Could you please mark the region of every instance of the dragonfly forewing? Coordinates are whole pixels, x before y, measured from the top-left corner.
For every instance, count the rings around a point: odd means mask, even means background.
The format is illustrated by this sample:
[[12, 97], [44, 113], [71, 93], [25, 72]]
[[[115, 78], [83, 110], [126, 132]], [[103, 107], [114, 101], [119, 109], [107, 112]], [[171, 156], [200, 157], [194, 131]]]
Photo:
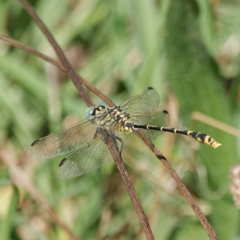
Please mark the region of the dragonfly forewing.
[[32, 143], [30, 147], [29, 152], [32, 157], [42, 159], [46, 158], [50, 158], [63, 155], [68, 154], [79, 149], [88, 142], [92, 141], [97, 128], [97, 125], [88, 120], [83, 120], [74, 125], [67, 129], [59, 133], [53, 134], [39, 139]]

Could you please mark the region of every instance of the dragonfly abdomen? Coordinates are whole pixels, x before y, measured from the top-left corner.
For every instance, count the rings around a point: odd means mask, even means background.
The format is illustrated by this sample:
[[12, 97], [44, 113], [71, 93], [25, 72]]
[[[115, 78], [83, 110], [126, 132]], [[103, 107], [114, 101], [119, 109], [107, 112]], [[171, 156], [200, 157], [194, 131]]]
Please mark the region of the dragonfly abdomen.
[[211, 146], [214, 148], [216, 148], [220, 146], [221, 144], [217, 142], [210, 136], [204, 133], [199, 132], [195, 132], [187, 130], [178, 129], [159, 126], [150, 125], [138, 124], [133, 124], [133, 129], [136, 130], [141, 128], [142, 129], [147, 129], [152, 130], [163, 131], [167, 132], [176, 133], [189, 136], [201, 143]]

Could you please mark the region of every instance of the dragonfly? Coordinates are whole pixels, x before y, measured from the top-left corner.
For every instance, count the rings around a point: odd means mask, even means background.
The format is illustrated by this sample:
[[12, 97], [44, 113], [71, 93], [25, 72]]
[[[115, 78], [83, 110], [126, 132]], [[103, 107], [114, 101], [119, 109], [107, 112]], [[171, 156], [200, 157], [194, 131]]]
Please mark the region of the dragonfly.
[[111, 136], [120, 155], [127, 140], [125, 133], [130, 132], [136, 133], [138, 131], [142, 133], [151, 141], [158, 137], [160, 133], [164, 131], [189, 136], [201, 143], [217, 148], [221, 145], [208, 135], [203, 133], [166, 127], [169, 125], [169, 115], [166, 110], [158, 111], [159, 101], [159, 95], [151, 86], [141, 94], [133, 97], [123, 102], [120, 106], [108, 108], [102, 105], [90, 106], [86, 111], [86, 119], [79, 122], [64, 131], [40, 138], [32, 143], [29, 150], [29, 154], [34, 158], [40, 159], [55, 158], [53, 157], [67, 155], [59, 164], [57, 174], [59, 178], [73, 178], [94, 170], [113, 160], [113, 158], [108, 148], [108, 138]]

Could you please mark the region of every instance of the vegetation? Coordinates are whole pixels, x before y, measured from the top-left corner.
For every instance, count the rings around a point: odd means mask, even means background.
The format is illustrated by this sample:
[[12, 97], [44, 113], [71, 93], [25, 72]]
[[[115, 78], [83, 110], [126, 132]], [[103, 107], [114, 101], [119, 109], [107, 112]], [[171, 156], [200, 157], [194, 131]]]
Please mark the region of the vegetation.
[[[206, 0], [158, 1], [148, 0], [136, 1], [89, 0], [75, 1], [54, 0], [50, 1], [31, 0], [31, 3], [40, 17], [48, 27], [78, 73], [112, 100], [117, 105], [129, 97], [143, 92], [148, 86], [152, 86], [159, 92], [161, 100], [161, 109], [167, 109], [171, 118], [170, 126], [206, 132], [223, 145], [217, 149], [200, 144], [190, 138], [164, 133], [154, 143], [168, 159], [194, 197], [220, 239], [238, 239], [240, 235], [239, 227], [240, 217], [229, 191], [229, 179], [230, 169], [239, 162], [239, 135], [240, 99], [240, 27], [239, 1], [212, 1], [212, 5]], [[145, 239], [140, 223], [114, 163], [108, 164], [97, 170], [75, 179], [63, 180], [57, 178], [56, 171], [61, 158], [42, 161], [30, 158], [28, 151], [30, 144], [38, 138], [63, 129], [84, 118], [86, 106], [80, 97], [71, 81], [54, 66], [27, 52], [6, 44], [1, 40], [0, 45], [0, 173], [0, 239], [69, 239], [67, 232], [55, 220], [53, 215], [49, 216], [40, 199], [37, 203], [34, 191], [38, 191], [55, 211], [57, 216], [81, 239]], [[201, 224], [165, 169], [139, 138], [129, 133], [129, 141], [123, 152], [123, 158], [130, 177], [146, 213], [156, 239], [193, 239], [198, 240], [209, 239]], [[1, 20], [0, 25], [0, 33], [19, 41], [51, 57], [55, 56], [51, 46], [19, 2], [14, 0], [0, 3]], [[27, 191], [24, 185], [13, 184], [10, 173], [17, 164], [22, 171], [21, 179], [31, 185], [32, 192]], [[103, 103], [95, 95], [88, 91], [95, 103]], [[12, 162], [12, 168], [6, 162]]]

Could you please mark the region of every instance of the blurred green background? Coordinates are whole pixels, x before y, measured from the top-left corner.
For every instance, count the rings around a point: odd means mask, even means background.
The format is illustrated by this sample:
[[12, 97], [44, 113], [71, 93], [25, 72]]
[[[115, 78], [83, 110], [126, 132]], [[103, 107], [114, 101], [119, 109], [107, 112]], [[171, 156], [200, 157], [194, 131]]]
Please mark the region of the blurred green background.
[[[240, 124], [240, 0], [223, 1], [191, 0], [173, 1], [167, 0], [129, 0], [116, 1], [112, 0], [73, 0], [31, 1], [31, 4], [48, 27], [78, 73], [118, 104], [129, 97], [141, 93], [149, 86], [154, 87], [160, 95], [161, 100], [160, 109], [168, 109], [171, 119], [170, 126], [208, 133], [223, 145], [217, 149], [202, 145], [189, 138], [168, 133], [164, 133], [154, 142], [167, 158], [191, 192], [220, 239], [240, 239], [240, 216], [229, 190], [230, 181], [229, 176], [231, 167], [239, 163], [240, 151], [240, 139], [228, 132], [227, 125], [221, 128], [218, 122], [204, 122], [204, 117], [195, 117], [194, 113], [199, 112], [235, 128], [236, 134]], [[32, 180], [38, 190], [55, 210], [59, 218], [81, 239], [145, 239], [140, 223], [114, 163], [109, 164], [95, 171], [75, 179], [63, 180], [57, 178], [56, 171], [61, 158], [42, 161], [30, 158], [27, 152], [31, 143], [38, 138], [61, 130], [84, 118], [86, 107], [70, 80], [53, 66], [26, 52], [8, 45], [0, 41], [0, 138], [1, 150], [14, 157], [13, 161], [23, 169], [24, 175]], [[148, 148], [133, 134], [128, 134], [129, 141], [123, 152], [125, 164], [148, 218], [155, 237], [160, 240], [209, 239], [206, 233], [183, 196], [176, 187], [170, 176]], [[0, 239], [69, 239], [64, 230], [54, 223], [42, 208], [23, 187], [13, 185], [10, 179], [9, 170], [4, 161], [0, 161]], [[52, 48], [36, 25], [22, 7], [17, 0], [0, 1], [0, 33], [5, 34], [50, 56], [55, 57]], [[95, 104], [103, 102], [90, 93]]]

